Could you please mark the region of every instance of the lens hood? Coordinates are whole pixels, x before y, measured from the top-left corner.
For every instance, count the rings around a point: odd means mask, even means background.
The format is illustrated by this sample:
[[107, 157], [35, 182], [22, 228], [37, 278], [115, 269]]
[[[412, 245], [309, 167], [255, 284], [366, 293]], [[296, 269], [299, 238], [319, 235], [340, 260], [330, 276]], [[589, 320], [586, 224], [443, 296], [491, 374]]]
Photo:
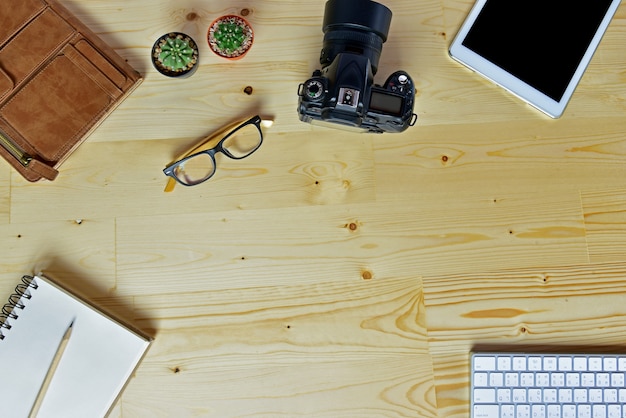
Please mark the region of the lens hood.
[[325, 7], [325, 13], [322, 27], [324, 34], [334, 30], [358, 30], [366, 32], [373, 32], [381, 38], [382, 42], [386, 41], [390, 27], [392, 16], [391, 10], [382, 4], [369, 0], [327, 0]]

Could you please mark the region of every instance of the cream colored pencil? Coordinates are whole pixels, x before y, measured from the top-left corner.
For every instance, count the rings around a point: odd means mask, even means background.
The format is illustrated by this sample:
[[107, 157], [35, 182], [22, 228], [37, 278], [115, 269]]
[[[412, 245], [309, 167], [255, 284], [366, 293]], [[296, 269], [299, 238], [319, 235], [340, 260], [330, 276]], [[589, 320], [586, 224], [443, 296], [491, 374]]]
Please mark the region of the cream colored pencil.
[[45, 397], [49, 385], [55, 373], [57, 367], [62, 357], [72, 332], [73, 326], [73, 320], [68, 327], [59, 345], [43, 382], [39, 391], [35, 402], [28, 417], [31, 418], [35, 418]]

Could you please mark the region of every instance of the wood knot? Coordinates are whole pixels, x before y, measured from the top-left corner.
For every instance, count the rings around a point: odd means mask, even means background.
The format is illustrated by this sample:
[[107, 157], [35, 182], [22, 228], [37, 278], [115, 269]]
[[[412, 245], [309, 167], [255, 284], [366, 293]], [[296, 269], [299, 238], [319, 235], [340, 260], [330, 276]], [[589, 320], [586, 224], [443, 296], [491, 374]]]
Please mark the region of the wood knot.
[[367, 270], [363, 270], [365, 271], [362, 271], [361, 276], [363, 280], [371, 280], [373, 277], [373, 273]]
[[186, 19], [189, 21], [193, 21], [198, 19], [199, 17], [197, 13], [195, 12], [191, 12], [186, 15]]

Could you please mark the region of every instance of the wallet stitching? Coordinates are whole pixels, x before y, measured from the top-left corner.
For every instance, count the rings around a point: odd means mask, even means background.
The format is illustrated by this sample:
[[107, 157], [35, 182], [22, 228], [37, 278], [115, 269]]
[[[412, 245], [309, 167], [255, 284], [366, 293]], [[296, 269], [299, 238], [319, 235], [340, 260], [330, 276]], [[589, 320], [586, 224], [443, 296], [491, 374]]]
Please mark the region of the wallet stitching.
[[[101, 110], [97, 113], [81, 128], [71, 137], [67, 140], [63, 146], [54, 154], [53, 159], [58, 160], [70, 149], [75, 145], [75, 140], [86, 133], [93, 123], [103, 116], [111, 105], [112, 101], [110, 101], [105, 104]], [[5, 108], [24, 92], [25, 88], [39, 78], [45, 71], [55, 60], [50, 60], [41, 70], [41, 71], [30, 80], [8, 101], [0, 108], [0, 114], [2, 114]], [[16, 127], [9, 123], [9, 125], [25, 139], [31, 147], [39, 153], [40, 152], [35, 145], [28, 142], [25, 135]], [[77, 67], [84, 73], [85, 73], [78, 65]], [[69, 60], [66, 55], [58, 55], [63, 56]]]
[[[68, 35], [63, 39], [57, 43], [55, 47], [38, 61], [36, 65], [26, 74], [21, 78], [15, 81], [16, 86], [33, 74], [39, 68], [41, 64], [49, 60], [53, 55], [58, 55], [60, 50], [62, 46], [68, 44], [68, 43], [76, 33], [76, 30], [64, 19], [57, 13], [53, 10], [49, 9], [67, 25], [72, 29]], [[41, 15], [30, 21], [29, 25], [41, 18], [45, 10], [39, 14]], [[46, 66], [40, 70], [42, 71]]]
[[[90, 41], [87, 37], [83, 37], [72, 43], [73, 48], [90, 63], [95, 67], [98, 68], [95, 62], [89, 59], [89, 58], [82, 49], [80, 45], [85, 44], [106, 61], [111, 67], [115, 71], [121, 76], [122, 82], [123, 83], [119, 84], [111, 77], [104, 72], [100, 71], [101, 74], [105, 76], [118, 90], [123, 91], [123, 87], [128, 81], [127, 75], [122, 72], [111, 60], [100, 52]], [[78, 34], [82, 35], [79, 30]]]
[[42, 13], [50, 7], [43, 3], [41, 8], [36, 10], [30, 15], [12, 32], [8, 34], [5, 38], [0, 40], [0, 45], [5, 46], [9, 39], [13, 38], [34, 20], [37, 15]]
[[11, 86], [10, 88], [9, 88], [3, 93], [0, 92], [0, 100], [4, 99], [13, 89], [15, 86], [12, 79], [8, 76], [2, 68], [0, 68], [0, 76], [4, 76], [4, 79], [8, 80]]
[[[63, 50], [61, 54], [69, 60], [79, 69], [93, 81], [103, 91], [113, 100], [117, 98], [117, 97], [109, 93], [110, 86], [106, 86], [97, 79], [91, 76], [91, 74], [84, 70], [80, 63], [71, 55], [67, 55]], [[96, 67], [93, 62], [72, 45], [68, 45], [73, 49], [73, 51], [79, 55], [105, 78], [110, 81], [111, 85], [115, 87], [119, 94], [120, 97], [123, 93], [118, 86]]]

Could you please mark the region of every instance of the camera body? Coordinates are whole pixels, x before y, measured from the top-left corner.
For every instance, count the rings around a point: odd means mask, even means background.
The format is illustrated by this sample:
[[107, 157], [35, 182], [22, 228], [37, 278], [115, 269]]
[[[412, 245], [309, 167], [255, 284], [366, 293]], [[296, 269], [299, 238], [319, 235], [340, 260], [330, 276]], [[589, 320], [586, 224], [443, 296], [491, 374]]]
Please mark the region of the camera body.
[[298, 112], [301, 121], [373, 133], [402, 132], [415, 123], [417, 116], [413, 112], [415, 93], [414, 82], [405, 71], [397, 71], [390, 75], [382, 86], [373, 83], [383, 43], [386, 41], [391, 19], [391, 11], [381, 4], [368, 0], [329, 0], [326, 4], [323, 28], [325, 34], [323, 46], [320, 57], [321, 70], [314, 71], [311, 78], [300, 85], [298, 89], [299, 101]]

